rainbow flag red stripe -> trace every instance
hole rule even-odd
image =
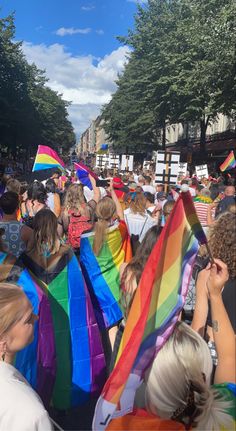
[[[235,167],[236,167],[236,162],[235,158],[234,153],[235,152],[231,151],[225,160],[220,166],[220,170],[223,172],[227,170],[229,170]]]
[[[140,385],[143,375],[172,332],[178,319],[179,314],[183,307],[187,293],[193,264],[199,247],[199,242],[206,243],[206,238],[196,214],[190,193],[186,192],[181,194],[148,260],[139,283],[125,328],[118,354],[115,367],[104,387],[96,408],[93,425],[94,430],[104,430],[113,416],[121,416],[132,411],[136,388]]]
[[[49,147],[47,146],[39,145],[38,148],[35,160],[33,167],[32,172],[51,168],[64,168],[65,166],[64,162],[62,161],[56,152]]]

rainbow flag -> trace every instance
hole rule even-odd
[[[186,297],[192,269],[198,249],[199,243],[206,243],[206,238],[196,214],[190,193],[184,191],[176,202],[173,210],[146,264],[129,313],[116,361],[115,367],[104,387],[96,407],[93,425],[93,429],[97,431],[105,429],[113,416],[122,416],[132,411],[134,398],[137,387],[141,384],[145,371],[149,368],[156,355],[171,334],[174,328],[184,304]]]
[[[220,170],[223,172],[227,170],[229,170],[236,167],[236,161],[234,156],[234,152],[232,151],[231,151],[225,160],[220,166]]]
[[[47,146],[39,145],[33,167],[32,172],[43,170],[51,168],[58,168],[63,169],[65,166],[64,162],[62,161],[56,152],[49,147]]]
[[[46,406],[49,406],[53,391],[56,373],[56,356],[54,334],[52,316],[49,303],[47,296],[37,283],[33,279],[27,269],[18,261],[14,257],[0,251],[0,270],[1,274],[0,281],[5,281],[15,283],[21,287],[31,303],[33,308],[33,312],[39,316],[39,318],[34,327],[34,339],[32,343],[17,354],[15,358],[15,366],[24,376],[29,383],[38,393]]]
[[[89,174],[93,176],[96,180],[98,178],[89,168],[81,163],[74,163],[74,167],[76,171],[77,176],[81,183],[86,186],[91,190],[92,190],[92,186],[91,182],[89,178]]]
[[[53,407],[61,410],[65,410],[83,404],[89,400],[91,396],[97,396],[100,392],[105,380],[105,362],[102,345],[97,323],[95,319],[91,301],[81,271],[79,264],[72,250],[65,247],[63,251],[49,257],[45,268],[25,254],[21,254],[23,262],[30,270],[34,279],[41,287],[46,294],[48,298],[52,315],[56,352],[56,370],[55,383],[53,388],[52,403]]]
[[[109,328],[121,320],[123,316],[118,302],[120,298],[120,279],[119,270],[122,263],[127,262],[131,259],[131,247],[128,232],[124,222],[118,222],[108,229],[106,235],[106,239],[99,256],[95,256],[93,250],[94,232],[83,233],[81,237],[80,250],[80,262],[83,273],[92,298],[98,322],[101,328]]]

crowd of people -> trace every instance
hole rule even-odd
[[[208,248],[201,246],[194,265],[186,302],[174,331],[151,365],[140,388],[133,414],[112,420],[107,429],[112,430],[191,429],[208,430],[235,429],[235,407],[236,377],[235,356],[236,306],[236,215],[235,184],[231,177],[226,185],[224,177],[213,175],[208,178],[180,177],[175,187],[155,183],[155,173],[145,170],[121,173],[95,171],[88,175],[90,186],[82,184],[75,174],[63,175],[56,169],[47,180],[27,183],[4,173],[4,165],[0,168],[0,431],[45,431],[60,428],[61,411],[71,416],[77,407],[89,402],[90,396],[97,399],[115,363],[120,342],[136,291],[147,261],[178,199],[183,184],[187,185],[199,220],[208,238]],[[102,188],[94,173],[99,180],[106,179]],[[27,414],[21,414],[27,408]]]

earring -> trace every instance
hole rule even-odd
[[[2,355],[2,360],[4,363],[5,359],[6,353],[5,351]]]

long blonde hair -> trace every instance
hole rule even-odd
[[[109,223],[114,215],[116,211],[116,207],[115,204],[112,199],[108,197],[105,197],[99,201],[96,208],[96,213],[98,220],[95,224],[94,230],[95,236],[94,234],[93,250],[95,255],[98,256],[101,250],[104,243],[106,230],[108,227]]]
[[[26,310],[22,305],[22,301],[25,297],[25,295],[21,288],[13,284],[2,282],[4,283],[0,283],[0,338],[12,328],[17,322],[21,320]]]
[[[210,381],[212,370],[212,362],[208,347],[206,343],[197,332],[193,331],[189,326],[182,322],[177,325],[167,342],[157,355],[153,363],[147,378],[146,395],[146,407],[153,413],[163,418],[172,418],[177,409],[183,409],[187,407],[187,403],[190,385],[193,389],[195,412],[194,423],[197,429],[202,430],[220,430],[220,426],[224,426],[227,429],[232,429],[232,419],[230,415],[225,412],[227,408],[232,407],[230,402],[225,401],[219,398],[219,393],[210,387]]]
[[[57,219],[55,215],[51,210],[47,209],[42,209],[35,215],[34,220],[34,247],[39,255],[44,255],[45,251],[49,252],[52,254],[56,253],[60,249],[60,244],[59,237],[57,231]]]
[[[68,211],[73,210],[73,211],[78,212],[78,211],[83,215],[85,215],[85,210],[84,206],[86,202],[85,199],[83,192],[83,186],[80,184],[71,184],[68,188],[66,192],[64,204],[64,209],[68,214]]]

